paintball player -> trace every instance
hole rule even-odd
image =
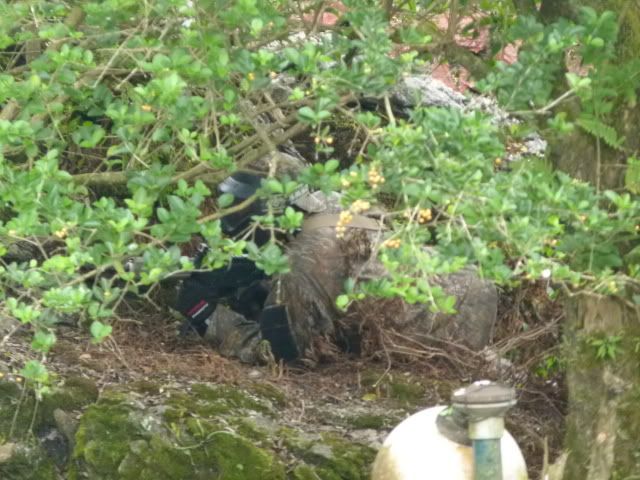
[[[459,342],[474,350],[482,350],[491,340],[497,312],[497,290],[491,282],[481,279],[472,268],[467,268],[441,279],[434,279],[447,293],[459,299],[455,314],[432,313],[427,306],[395,299],[393,305],[357,305],[347,314],[336,307],[335,300],[343,291],[347,278],[356,281],[385,277],[388,273],[374,253],[382,243],[384,226],[365,205],[353,205],[348,212],[341,208],[338,194],[325,195],[321,192],[307,193],[289,199],[289,204],[306,213],[301,230],[285,247],[291,272],[269,278],[246,257],[234,258],[229,267],[211,272],[195,273],[184,283],[178,302],[178,310],[188,317],[191,325],[223,354],[249,363],[269,361],[270,356],[287,361],[302,358],[313,363],[331,356],[337,349],[360,352],[366,322],[377,322],[375,329],[401,333],[402,337],[413,342],[429,342],[435,338],[451,342]],[[232,193],[237,204],[252,196],[260,186],[262,177],[239,171],[221,183],[220,193]],[[249,227],[252,216],[264,214],[267,208],[259,200],[246,208],[222,220],[223,233],[236,237]],[[268,239],[268,232],[256,231],[255,241],[265,243]]]
[[[322,311],[320,322],[310,321],[300,309],[299,303],[292,307],[296,313],[296,319],[290,317],[287,303],[279,301],[277,293],[281,292],[281,283],[284,279],[287,286],[300,280],[301,284],[314,283],[310,277],[314,265],[295,266],[292,275],[269,278],[247,257],[234,257],[228,267],[208,272],[195,272],[188,278],[184,280],[179,293],[176,309],[188,319],[188,326],[213,344],[223,355],[235,357],[247,363],[265,361],[264,340],[268,342],[275,359],[293,360],[305,354],[314,333],[324,334],[331,332],[335,298],[341,291],[343,284],[331,285],[330,291],[309,287],[309,292],[302,292],[304,296],[318,295],[316,310]],[[337,194],[325,195],[320,192],[311,193],[307,191],[290,198],[288,204],[308,215],[298,236],[306,237],[319,228],[329,228],[335,237],[335,227],[339,221],[339,198]],[[248,172],[236,172],[219,185],[219,193],[232,193],[236,205],[251,197],[261,186],[262,177]],[[247,207],[222,218],[222,232],[231,237],[237,237],[245,232],[252,222],[252,217],[267,212],[263,202],[256,200]],[[351,227],[380,231],[380,224],[375,220],[358,215],[351,222]],[[262,245],[268,241],[269,232],[256,229],[254,239],[257,245]],[[195,262],[197,268],[207,250],[202,249]]]

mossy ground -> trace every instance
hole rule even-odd
[[[295,468],[292,473],[294,479],[299,480],[313,479],[330,480],[365,480],[369,478],[371,466],[375,457],[376,451],[367,446],[346,440],[337,435],[329,433],[322,434],[317,437],[300,436],[290,429],[282,429],[281,435],[287,448],[298,458],[302,460]]]
[[[79,409],[96,400],[98,392],[94,382],[80,377],[71,377],[58,385],[54,386],[51,393],[43,397],[41,401],[37,401],[32,390],[21,382],[7,380],[0,382],[0,443],[17,441],[20,446],[18,453],[7,462],[0,465],[0,478],[14,480],[46,480],[59,478],[54,461],[46,455],[32,434],[55,425],[53,412],[57,409],[69,411]]]
[[[76,439],[72,477],[79,478],[130,480],[210,479],[233,480],[256,478],[268,480],[285,480],[284,466],[272,452],[260,447],[254,436],[260,434],[241,414],[245,412],[268,412],[268,404],[239,389],[198,384],[191,387],[190,392],[169,392],[166,409],[162,415],[163,408],[156,411],[138,404],[133,404],[120,394],[108,396],[89,408],[82,417]],[[234,418],[244,426],[243,432],[236,431],[231,424]]]
[[[4,480],[57,480],[59,477],[54,462],[43,454],[36,445],[31,445],[21,450],[9,463],[0,464],[0,478]]]

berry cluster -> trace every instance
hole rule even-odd
[[[347,178],[342,178],[341,180],[341,184],[343,188],[349,188],[351,185],[351,180]],[[350,171],[349,176],[352,178],[350,179],[355,179],[358,175],[358,173],[354,171]]]
[[[346,231],[348,225],[353,219],[353,214],[349,211],[342,211],[340,213],[338,222],[335,228],[336,230],[336,238],[343,238]]]
[[[365,200],[357,199],[350,207],[350,211],[354,213],[354,214],[358,214],[369,209],[371,206],[370,202]]]
[[[372,188],[376,189],[380,186],[385,183],[385,178],[380,174],[376,168],[377,167],[372,167],[369,169],[368,176],[368,180]]]
[[[423,224],[428,222],[433,219],[431,209],[427,208],[419,209],[417,219],[419,224]],[[414,216],[412,210],[406,210],[403,214],[404,218],[410,219]]]
[[[399,248],[401,245],[401,239],[395,238],[397,239],[389,239],[384,241],[381,245],[382,248],[386,248],[395,249]]]
[[[420,209],[418,213],[418,223],[423,224],[431,220],[432,218],[432,214],[431,209],[427,208],[425,209]]]

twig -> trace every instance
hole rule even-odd
[[[23,325],[22,323],[16,323],[12,328],[3,338],[0,342],[0,349],[5,346],[5,345],[9,340]]]
[[[455,39],[455,35],[457,30],[459,14],[458,9],[458,0],[450,0],[448,26],[446,34],[447,39],[450,43],[454,43]]]
[[[254,194],[246,199],[240,203],[234,206],[224,210],[207,215],[198,219],[198,223],[202,224],[203,223],[219,219],[227,215],[238,212],[249,206],[257,199],[257,195]]]
[[[573,97],[575,93],[575,89],[570,89],[555,99],[545,106],[535,110],[514,111],[508,113],[515,116],[538,115],[547,115],[551,113],[550,111],[562,102],[567,100]]]
[[[124,84],[130,80],[130,78],[134,76],[140,69],[136,67],[136,68],[132,69],[130,73],[115,87],[116,90],[120,90]],[[173,22],[168,22],[158,38],[158,41],[161,42],[170,29],[174,24]],[[149,50],[144,56],[142,61],[147,61],[153,52]]]
[[[391,126],[395,126],[396,124],[395,116],[394,115],[391,106],[389,96],[386,92],[384,98],[384,103],[386,112],[389,119],[389,123]]]
[[[103,69],[101,69],[101,73],[95,81],[92,88],[96,88],[102,80],[108,71],[122,51],[124,47],[137,31],[135,30],[129,34],[120,44]]]

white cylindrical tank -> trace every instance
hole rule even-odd
[[[389,434],[375,460],[372,473],[372,480],[473,480],[473,448],[456,443],[443,436],[438,429],[436,421],[438,415],[446,406],[437,406],[416,413],[402,422]],[[503,480],[528,480],[526,465],[517,443],[506,430],[501,440],[501,448]]]

